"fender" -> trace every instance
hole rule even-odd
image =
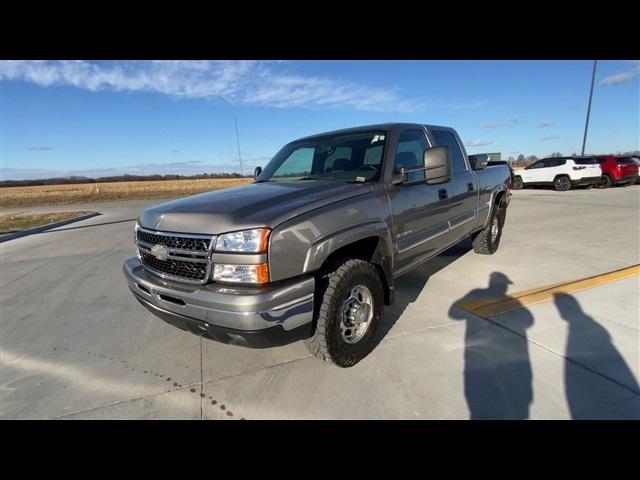
[[[381,267],[383,273],[392,298],[393,286],[393,252],[389,226],[383,219],[375,219],[340,229],[318,239],[308,250],[304,264],[304,272],[309,273],[319,270],[330,255],[340,249],[361,240],[373,237],[378,238],[378,244],[371,258],[371,262]]]
[[[493,190],[490,201],[489,206],[489,211],[487,216],[482,226],[477,229],[481,230],[487,226],[493,214],[497,196],[502,192],[505,192],[501,200],[503,206],[507,206],[509,202],[507,189],[506,189],[505,185],[499,185]]]
[[[340,248],[344,247],[363,239],[371,237],[377,237],[382,241],[378,246],[380,258],[392,258],[393,254],[389,228],[386,222],[380,219],[376,219],[341,229],[319,238],[309,249],[307,253],[304,265],[304,272],[309,273],[318,270],[329,256]]]

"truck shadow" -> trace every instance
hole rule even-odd
[[[385,306],[384,317],[379,337],[378,338],[378,344],[386,336],[410,304],[415,302],[427,283],[430,277],[451,264],[472,250],[471,240],[467,238],[438,255],[419,267],[412,270],[397,280],[395,287],[395,303],[391,306]]]

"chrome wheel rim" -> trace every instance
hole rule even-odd
[[[499,229],[498,219],[494,218],[492,222],[491,229],[491,239],[492,243],[496,241],[498,235]]]
[[[357,285],[351,289],[350,293],[342,303],[340,314],[340,328],[342,337],[345,342],[349,344],[357,343],[365,334],[370,326],[373,315],[373,301],[371,292],[365,285]]]

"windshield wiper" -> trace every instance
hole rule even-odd
[[[298,179],[299,180],[333,180],[333,177],[320,176],[320,177],[305,176]]]

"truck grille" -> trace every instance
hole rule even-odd
[[[210,254],[214,246],[216,237],[211,235],[183,234],[148,230],[138,226],[136,230],[136,244],[138,248],[139,256],[141,262],[145,268],[155,274],[165,278],[183,282],[201,284],[206,283],[209,277],[211,267]]]

